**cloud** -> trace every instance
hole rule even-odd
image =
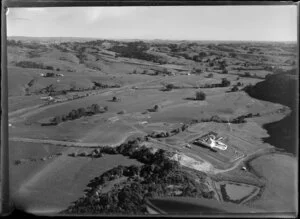
[[[85,11],[87,22],[92,23],[96,21],[102,20],[106,18],[116,18],[120,17],[129,16],[134,13],[137,9],[137,7],[94,7],[92,8],[87,8]]]

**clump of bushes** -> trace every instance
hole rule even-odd
[[[168,83],[165,87],[165,91],[170,91],[175,88],[176,88],[174,84],[169,83],[169,85]]]
[[[113,88],[120,88],[121,86],[117,84],[113,85],[103,84],[99,82],[93,81],[94,84],[92,88],[95,90],[98,89]]]
[[[230,86],[231,83],[230,82],[227,78],[222,78],[222,79],[221,83],[222,87],[226,87]]]
[[[207,75],[206,78],[213,78],[214,74],[213,76],[213,73],[211,73]]]
[[[195,97],[196,95],[195,100],[205,100],[206,98],[206,94],[202,91],[196,91],[195,95]]]
[[[238,85],[235,85],[231,88],[230,92],[235,92],[239,91]]]
[[[159,105],[155,105],[152,110],[154,112],[158,112],[161,108],[161,106]]]
[[[69,156],[73,157],[77,157],[78,155],[78,153],[76,152],[74,152],[69,155]]]
[[[228,74],[228,71],[225,67],[222,71],[222,74]]]
[[[83,157],[87,157],[89,155],[88,152],[84,151],[80,153],[79,152],[78,156]]]
[[[222,79],[221,83],[215,84],[206,84],[200,87],[203,88],[209,88],[222,87],[226,87],[230,86],[231,82],[226,78],[222,78]]]
[[[235,118],[228,120],[220,118],[218,115],[211,116],[210,118],[206,119],[201,119],[200,122],[208,122],[225,123],[231,123],[235,124],[246,123],[246,120],[244,119],[248,118],[257,117],[261,115],[259,113],[255,114],[250,113],[248,114],[239,116]]]
[[[179,128],[177,128],[170,131],[163,132],[157,133],[159,132],[153,132],[149,135],[146,135],[153,138],[161,138],[170,137],[186,130],[189,126],[188,124],[184,124]]]
[[[102,152],[101,154],[101,150],[100,148],[96,148],[98,149],[94,149],[92,152],[88,153],[87,151],[84,151],[80,153],[74,152],[70,154],[69,155],[69,156],[74,157],[84,157],[99,158],[103,156]]]
[[[110,48],[110,50],[115,52],[119,54],[120,56],[130,58],[134,58],[143,60],[150,61],[162,64],[166,64],[166,60],[165,62],[161,57],[145,52],[150,48],[149,45],[142,41],[138,41],[136,42],[130,42],[125,44],[127,45],[116,45]]]
[[[117,113],[119,114],[125,114],[126,112],[126,110],[121,110],[121,111]]]
[[[115,95],[112,99],[112,102],[120,102],[121,100],[121,99],[116,97]]]
[[[196,74],[201,74],[203,72],[202,69],[197,68],[193,68],[192,72]]]

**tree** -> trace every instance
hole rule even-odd
[[[234,92],[239,91],[238,85],[234,85],[231,90],[231,92]]]
[[[78,114],[77,110],[72,110],[69,114],[69,118],[73,120],[79,118],[79,114]]]
[[[194,55],[192,58],[193,61],[198,61],[198,55]]]
[[[267,79],[271,76],[273,75],[271,74],[267,74],[266,76],[265,74],[265,79]]]
[[[213,78],[214,74],[213,76],[213,73],[211,73],[207,75],[207,78]]]
[[[222,78],[221,86],[224,87],[230,86],[230,81],[226,78]]]
[[[61,119],[63,122],[67,120],[67,116],[66,115],[62,115],[61,118]]]
[[[118,102],[119,100],[115,95],[112,99],[113,102]]]
[[[199,100],[205,100],[206,98],[206,94],[202,91],[196,91],[196,98],[194,99]]]
[[[55,116],[52,120],[53,123],[58,124],[62,122],[62,120],[60,116]]]
[[[166,86],[166,90],[170,91],[171,90],[175,88],[174,84],[167,84]]]
[[[245,72],[244,75],[244,77],[251,77],[251,74],[249,72]]]
[[[225,67],[222,71],[223,74],[228,74],[228,71]]]
[[[163,72],[162,70],[163,74],[170,74],[170,73],[167,68],[163,68]]]
[[[75,91],[76,89],[76,82],[72,82],[70,85],[70,91]]]
[[[127,112],[124,110],[120,110],[122,111],[118,112],[118,114],[125,114]]]
[[[90,107],[91,112],[94,113],[99,113],[100,111],[100,106],[97,104],[92,104]]]
[[[193,71],[198,74],[201,74],[202,73],[202,69],[196,68],[194,68]]]
[[[213,115],[215,116],[212,116],[210,120],[214,122],[221,122],[222,121],[220,117],[217,115]]]
[[[46,69],[49,70],[53,70],[55,69],[51,66],[46,66]]]
[[[228,54],[231,56],[229,57],[236,58],[237,54],[233,52],[232,52]]]
[[[148,74],[148,72],[149,71],[145,70],[141,73],[144,74]]]
[[[77,111],[80,117],[85,116],[86,112],[87,111],[83,108],[78,108]]]
[[[203,52],[200,52],[199,54],[199,58],[200,56],[202,58],[207,56],[207,53]]]
[[[160,107],[159,105],[155,105],[153,109],[155,112],[159,111]]]

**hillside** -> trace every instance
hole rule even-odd
[[[266,78],[265,80],[256,84],[257,85],[247,87],[246,90],[249,95],[255,98],[268,101],[279,103],[290,107],[294,110],[296,106],[297,94],[296,88],[297,84],[297,74],[296,69],[292,69],[292,70],[284,72],[279,72]]]
[[[246,90],[250,96],[255,98],[278,103],[288,106],[292,109],[291,114],[278,122],[270,123],[263,126],[267,130],[270,137],[264,139],[266,142],[276,146],[282,148],[288,152],[295,154],[297,150],[296,146],[297,138],[296,134],[297,133],[297,104],[298,94],[296,89],[298,84],[296,73],[296,69],[292,69],[294,70],[282,73],[278,73],[270,76],[265,80],[256,84],[256,85],[247,87]]]

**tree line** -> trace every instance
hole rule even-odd
[[[47,123],[47,125],[57,125],[61,123],[69,120],[73,120],[78,119],[85,116],[91,116],[99,113],[103,113],[107,111],[108,109],[108,107],[107,106],[103,107],[101,107],[97,104],[92,104],[92,105],[86,108],[86,109],[81,107],[76,110],[74,109],[69,112],[69,113],[58,116],[56,116],[51,119],[50,118],[50,123]]]
[[[53,66],[48,66],[41,63],[38,63],[30,61],[19,61],[21,62],[17,62],[15,65],[19,67],[26,68],[36,68],[41,69],[54,70]]]
[[[230,86],[231,82],[226,78],[222,78],[222,79],[221,83],[213,84],[205,84],[202,86],[200,87],[203,88],[209,88],[222,87],[226,87]]]

